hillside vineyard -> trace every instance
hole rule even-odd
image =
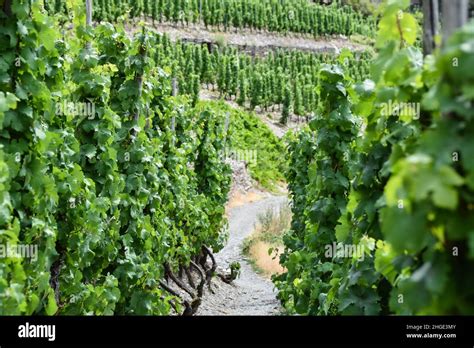
[[[474,68],[474,23],[468,23],[438,41],[432,54],[423,51],[423,13],[408,0],[385,0],[367,15],[355,1],[259,0],[19,0],[0,2],[0,311],[0,315],[195,315],[203,305],[211,314],[213,299],[226,292],[246,293],[235,280],[240,276],[259,280],[277,303],[270,314],[301,315],[466,315],[474,314]],[[242,234],[232,253],[219,254],[240,227],[228,223],[230,218],[257,231],[278,224],[260,217],[259,223],[234,215],[237,207],[280,195],[288,198],[291,210],[287,228],[259,242],[277,244],[267,252],[242,256],[251,238]],[[338,46],[323,52],[270,46],[250,53],[218,36],[225,32],[308,39]],[[216,35],[212,42],[191,41],[167,34],[166,26],[178,30],[209,30]],[[265,280],[254,270],[268,253],[280,269]],[[356,42],[362,49],[352,51],[344,46]],[[228,308],[238,303],[229,294]],[[231,313],[248,314],[243,308]],[[277,219],[281,212],[265,216]]]

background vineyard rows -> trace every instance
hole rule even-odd
[[[95,21],[116,21],[127,13],[127,18],[138,18],[146,16],[157,22],[168,22],[185,24],[196,23],[202,23],[206,26],[216,26],[225,30],[232,28],[242,28],[263,29],[271,31],[287,33],[291,32],[311,34],[315,36],[342,34],[348,36],[355,34],[371,37],[375,34],[376,22],[372,17],[362,15],[350,6],[343,5],[336,1],[330,6],[324,6],[305,0],[282,1],[278,0],[231,0],[227,1],[215,0],[96,0],[94,15]],[[64,0],[45,0],[45,8],[52,12],[58,12],[67,15],[67,9]]]
[[[225,98],[234,98],[240,105],[253,109],[258,106],[266,111],[271,107],[286,110],[281,121],[286,124],[288,116],[293,113],[299,116],[307,116],[316,109],[318,102],[314,87],[318,84],[318,71],[324,63],[336,63],[338,58],[331,54],[317,54],[283,50],[271,51],[267,55],[253,57],[247,54],[239,52],[237,48],[229,47],[216,47],[209,51],[209,46],[182,42],[173,43],[164,34],[156,47],[155,60],[159,66],[170,69],[171,75],[177,78],[179,93],[190,95],[194,104],[198,101],[202,84],[219,91],[221,96]],[[368,76],[369,61],[372,56],[371,52],[359,52],[356,57],[348,56],[344,65],[351,76],[357,81],[361,81]]]
[[[155,61],[163,67],[168,66],[172,68],[172,76],[178,77],[179,93],[192,95],[193,105],[198,101],[202,82],[215,87],[216,82],[218,91],[225,97],[235,97],[240,105],[248,105],[252,110],[257,106],[266,110],[271,106],[279,106],[282,114],[281,121],[285,124],[291,115],[308,116],[316,108],[317,104],[314,88],[321,63],[336,62],[333,54],[314,54],[295,51],[291,52],[283,50],[272,52],[266,57],[252,57],[230,47],[219,47],[210,50],[210,46],[179,42],[173,44],[165,34],[157,51]],[[246,11],[266,19],[265,24],[271,16],[283,17],[290,13],[301,13],[302,20],[308,16],[313,16],[316,22],[326,23],[321,32],[315,32],[314,35],[344,33],[345,25],[338,23],[347,21],[352,26],[364,20],[360,13],[354,11],[351,7],[334,3],[330,6],[324,6],[306,1],[291,1],[287,2],[243,0],[235,1],[220,1],[205,0],[201,3],[205,24],[208,13],[212,25],[221,24],[219,13],[226,13],[223,18],[232,22],[238,27],[247,26],[258,28],[254,24],[237,25],[232,19],[242,17],[242,11]],[[98,1],[94,8],[94,15],[97,21],[104,20],[116,21],[128,11],[131,18],[139,17],[143,14],[153,15],[155,20],[186,24],[199,20],[199,1],[157,1],[147,0],[126,2],[121,0],[109,3]],[[368,52],[363,52],[347,63],[351,76],[362,81],[368,74],[368,61],[372,54]],[[51,0],[46,7],[53,13],[63,13],[67,22],[66,4],[61,0]],[[277,27],[268,27],[269,30],[280,31]],[[309,27],[317,30],[317,27],[310,22]],[[226,30],[230,24],[224,21],[223,24]],[[289,31],[301,31],[301,29],[293,28]],[[334,28],[329,29],[332,20]],[[375,24],[371,23],[370,28],[374,28]],[[360,34],[369,35],[361,30]]]

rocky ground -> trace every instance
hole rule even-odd
[[[232,262],[239,262],[241,266],[240,277],[230,284],[226,283],[215,277],[211,284],[214,294],[206,289],[199,308],[196,315],[276,315],[281,314],[281,308],[276,296],[276,292],[271,281],[255,273],[247,259],[242,254],[241,247],[245,238],[251,234],[257,221],[257,215],[288,200],[285,196],[273,196],[268,194],[259,200],[234,207],[229,212],[229,239],[224,249],[215,255],[218,264],[221,271],[226,271]]]

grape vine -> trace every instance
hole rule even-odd
[[[282,302],[288,311],[304,314],[466,314],[472,312],[471,275],[473,248],[470,226],[472,205],[469,133],[471,128],[472,99],[466,88],[473,78],[468,68],[472,53],[468,43],[472,38],[472,23],[452,37],[445,48],[433,56],[423,57],[417,46],[418,25],[415,17],[404,10],[409,7],[409,1],[388,1],[384,4],[376,45],[379,52],[371,65],[371,78],[359,83],[351,81],[340,72],[328,84],[328,67],[320,72],[320,93],[324,92],[328,105],[321,105],[309,127],[295,136],[289,147],[290,167],[287,174],[294,216],[291,230],[285,238],[286,250],[280,260],[288,271],[274,278]],[[359,247],[360,254],[331,253],[336,245]],[[332,95],[339,96],[338,102],[331,106]]]
[[[215,252],[222,246],[225,227],[224,204],[230,184],[230,169],[220,156],[225,140],[224,117],[208,110],[196,115],[186,100],[170,96],[171,87],[168,75],[153,61],[155,36],[144,29],[130,39],[122,28],[106,24],[94,29],[83,25],[82,9],[74,3],[65,7],[73,15],[74,29],[60,33],[54,20],[46,14],[40,2],[20,0],[1,13],[3,30],[0,34],[2,49],[0,111],[2,126],[0,166],[2,190],[2,243],[14,245],[37,245],[38,259],[7,257],[0,265],[0,314],[167,314],[173,311],[191,314],[196,309],[202,290],[191,291],[192,302],[180,297],[164,280],[174,278],[174,272],[185,267],[198,267],[198,260],[207,272],[206,259],[212,248]]]

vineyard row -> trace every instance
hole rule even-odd
[[[157,22],[168,22],[184,24],[203,23],[206,27],[215,26],[226,31],[232,28],[240,28],[263,29],[274,32],[287,33],[291,32],[311,34],[315,37],[331,35],[343,35],[348,36],[356,34],[373,37],[376,27],[376,20],[354,10],[351,6],[343,5],[337,1],[328,6],[322,5],[306,0],[294,0],[290,1],[274,0],[230,0],[226,1],[216,0],[95,0],[94,5],[94,19],[99,22],[104,21],[117,22],[120,17],[139,18],[146,16]],[[61,13],[68,17],[66,0],[45,0],[45,8],[52,13]]]

